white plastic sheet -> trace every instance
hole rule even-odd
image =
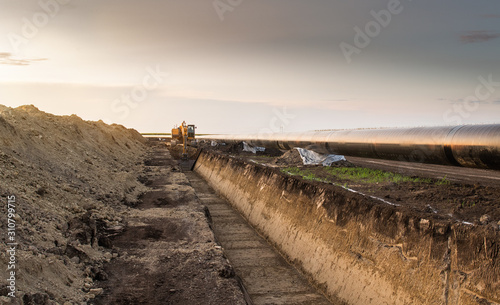
[[[262,152],[266,150],[265,149],[264,147],[255,147],[245,142],[243,142],[243,151],[250,152],[254,153],[255,155],[257,151],[258,151]]]
[[[346,161],[345,157],[342,155],[336,155],[332,154],[328,155],[324,155],[317,153],[313,151],[302,148],[294,148],[297,149],[303,161],[304,166],[305,165],[316,165],[321,164],[324,166],[331,166],[332,163],[340,161]]]

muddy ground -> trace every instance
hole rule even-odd
[[[426,213],[430,217],[451,219],[457,221],[463,221],[481,225],[490,225],[498,229],[500,225],[500,184],[494,180],[485,178],[474,180],[454,179],[453,173],[462,171],[473,172],[478,171],[480,175],[485,176],[484,170],[466,169],[455,166],[447,177],[440,168],[447,166],[425,165],[427,171],[419,170],[412,170],[407,163],[404,168],[402,172],[403,165],[385,166],[379,163],[375,166],[362,162],[361,158],[352,158],[346,156],[347,161],[332,164],[332,167],[343,168],[368,168],[415,178],[419,178],[424,182],[381,182],[373,183],[360,180],[345,179],[331,174],[322,166],[303,165],[302,160],[297,150],[293,150],[279,154],[274,150],[270,153],[260,152],[256,154],[242,151],[243,145],[224,145],[212,146],[208,143],[199,145],[204,149],[213,150],[252,162],[281,169],[290,168],[298,168],[302,172],[328,182],[360,192],[368,196],[373,196],[381,199],[390,204],[406,206],[416,211]],[[428,168],[437,167],[435,175]]]

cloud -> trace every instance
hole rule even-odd
[[[47,60],[47,58],[23,58],[25,59],[15,58],[11,53],[5,52],[0,52],[0,64],[11,65],[26,66],[36,62]]]
[[[486,31],[482,30],[480,31],[469,31],[464,34],[460,37],[462,42],[465,43],[476,43],[485,42],[498,38],[500,38],[500,33],[491,31]]]
[[[463,99],[451,100],[442,99],[445,101],[447,101],[451,104],[462,104],[467,103],[482,104],[486,104],[490,103],[488,101],[480,100],[467,100]]]

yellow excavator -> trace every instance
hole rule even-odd
[[[183,151],[182,158],[183,160],[187,160],[188,156],[187,151],[187,146],[189,142],[195,139],[195,129],[196,129],[195,125],[190,124],[188,126],[184,120],[180,127],[177,127],[173,128],[171,133],[172,141],[172,145],[176,145],[178,143],[176,142],[182,143],[183,147]]]

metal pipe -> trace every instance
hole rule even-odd
[[[500,170],[500,124],[492,124],[488,125],[466,125],[441,127],[370,129],[322,131],[295,133],[269,133],[242,135],[215,135],[200,137],[198,138],[234,143],[245,141],[251,145],[286,150],[296,147],[302,147],[322,153],[341,154],[341,155],[414,162],[453,165],[468,167],[485,168]]]

